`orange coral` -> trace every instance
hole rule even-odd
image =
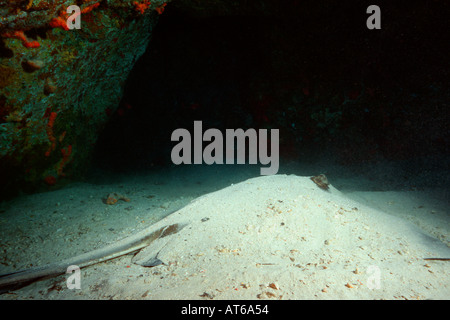
[[[134,1],[133,3],[135,6],[135,10],[141,14],[144,14],[147,9],[148,9],[151,4],[152,3],[148,0],[145,0],[141,3]]]
[[[162,14],[164,11],[165,7],[167,4],[168,3],[164,3],[160,6],[155,8],[155,10],[159,13],[157,14]]]
[[[62,142],[63,141],[66,134],[66,131],[64,131],[59,137],[59,139],[58,139],[61,144]]]
[[[36,48],[40,47],[40,43],[37,41],[28,41],[30,42],[26,42],[24,43],[23,41],[23,45],[27,48]]]
[[[4,120],[7,122],[21,122],[23,119],[20,111],[19,110],[15,110],[4,117]]]
[[[64,29],[65,30],[69,30],[68,26],[67,28],[67,24],[66,20],[68,19],[64,19],[64,18],[60,16],[56,18],[53,18],[49,23],[52,28],[56,28],[59,27]]]
[[[45,176],[44,181],[47,185],[52,186],[56,184],[56,178],[53,176],[50,175],[46,177]]]

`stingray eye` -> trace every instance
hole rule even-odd
[[[323,174],[319,174],[321,175],[311,177],[310,179],[320,188],[324,190],[328,190],[329,188],[329,183],[327,177]]]

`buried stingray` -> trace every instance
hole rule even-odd
[[[148,267],[156,266],[164,263],[157,258],[159,252],[167,243],[171,239],[166,237],[178,232],[188,224],[183,224],[177,223],[162,227],[158,229],[152,226],[141,231],[136,234],[99,249],[95,250],[58,262],[39,267],[35,267],[15,272],[0,275],[0,294],[21,288],[37,281],[46,279],[64,274],[69,266],[75,265],[81,268],[109,260],[131,253],[136,252],[150,245],[149,250],[138,254],[132,260],[133,263]],[[178,211],[180,207],[172,212]]]

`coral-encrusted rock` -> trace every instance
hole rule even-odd
[[[38,186],[49,187],[58,186],[64,177],[76,176],[85,168],[98,134],[108,118],[117,107],[122,96],[123,85],[134,63],[146,48],[153,27],[168,1],[158,0],[85,0],[79,1],[63,0],[47,1],[43,0],[23,1],[0,0],[0,164],[1,196],[18,189],[33,190]],[[260,13],[261,8],[269,12],[277,2],[272,0],[248,0],[243,7],[238,1],[209,0],[203,1],[177,0],[180,9],[199,15],[220,14],[218,15]],[[76,3],[81,8],[81,29],[68,30],[66,22],[68,17],[67,7]]]
[[[145,50],[152,30],[164,1],[77,1],[81,8],[81,29],[67,30],[63,22],[67,19],[66,7],[74,1],[0,1],[0,164],[1,195],[19,188],[32,191],[37,186],[57,186],[63,177],[69,177],[82,171],[96,141],[98,133],[108,119],[108,114],[117,107],[121,98],[123,85],[134,63]]]

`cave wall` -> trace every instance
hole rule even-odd
[[[99,132],[119,105],[126,79],[135,62],[144,52],[150,39],[151,31],[165,5],[162,1],[35,1],[0,1],[0,178],[2,182],[0,193],[4,196],[20,188],[25,191],[47,186],[54,186],[64,182],[66,178],[80,175],[84,170]],[[81,9],[81,29],[67,30],[65,7],[76,3]]]

